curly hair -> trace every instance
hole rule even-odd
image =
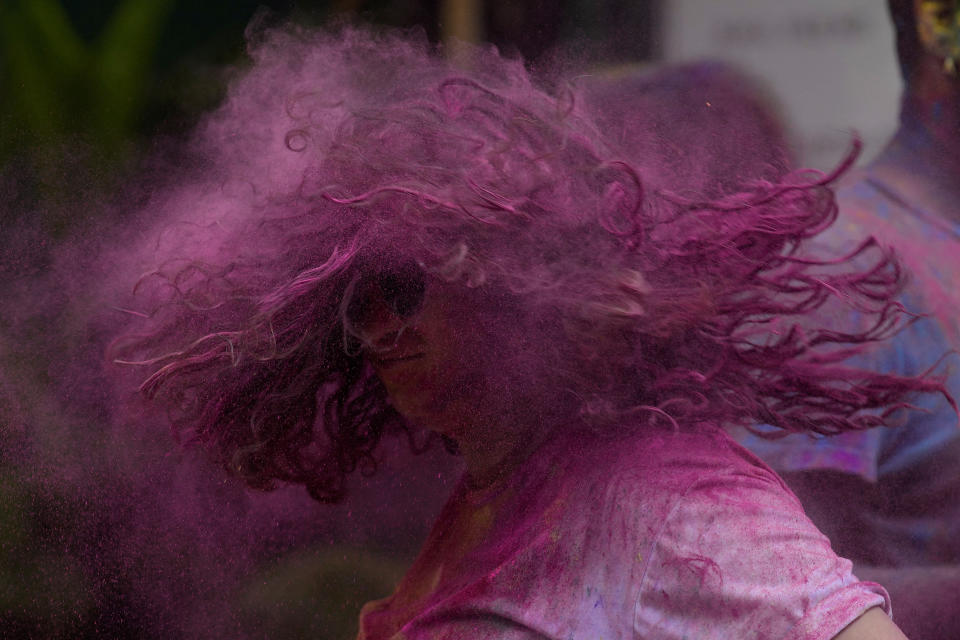
[[[347,473],[376,469],[376,447],[385,433],[407,434],[414,449],[429,446],[391,407],[382,384],[350,345],[349,299],[359,281],[410,260],[430,276],[507,296],[565,337],[553,356],[586,416],[603,425],[631,424],[768,423],[784,430],[832,433],[881,425],[909,391],[938,391],[937,380],[900,378],[851,369],[842,362],[862,344],[884,338],[903,322],[894,297],[902,278],[896,259],[867,242],[856,255],[874,257],[865,268],[851,266],[852,256],[820,261],[802,257],[800,246],[829,226],[837,213],[830,185],[856,155],[833,172],[781,173],[776,180],[742,175],[739,188],[705,201],[652,180],[624,146],[609,142],[596,124],[597,114],[571,85],[554,94],[537,86],[521,61],[502,58],[493,48],[476,49],[464,69],[451,64],[417,36],[350,27],[333,32],[289,28],[264,32],[251,47],[253,65],[233,82],[226,103],[197,129],[195,161],[176,192],[157,197],[148,213],[161,228],[148,250],[154,267],[136,284],[133,303],[136,324],[111,348],[117,361],[151,368],[141,391],[165,404],[178,434],[207,448],[216,459],[256,488],[301,482],[318,501],[342,499]],[[817,326],[815,312],[833,303],[853,305],[871,326],[846,333]]]

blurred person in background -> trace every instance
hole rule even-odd
[[[554,96],[536,86],[520,61],[504,59],[491,49],[473,49],[469,69],[455,68],[417,39],[351,28],[332,33],[289,29],[255,33],[252,69],[234,82],[223,106],[199,127],[194,159],[142,215],[157,225],[139,254],[118,250],[115,273],[144,272],[131,299],[118,301],[135,323],[112,347],[118,362],[151,369],[141,391],[163,405],[178,432],[256,489],[301,483],[318,501],[338,502],[348,493],[350,473],[377,471],[384,436],[398,435],[417,450],[439,441],[464,457],[467,469],[414,564],[391,597],[364,607],[361,638],[778,637],[901,639],[882,586],[857,580],[774,473],[725,434],[724,427],[763,422],[785,431],[835,433],[883,426],[910,393],[943,391],[935,379],[872,373],[843,365],[854,345],[882,340],[897,327],[897,262],[868,243],[851,259],[797,260],[802,245],[831,225],[837,210],[828,186],[842,172],[790,174],[776,162],[754,174],[748,162],[710,199],[671,181],[672,170],[635,164],[616,136],[608,137],[576,87]],[[842,334],[814,324],[816,310],[850,303],[878,323],[866,331]]]
[[[837,553],[853,560],[859,575],[884,583],[898,604],[896,620],[908,635],[919,640],[954,639],[960,631],[960,430],[955,412],[945,403],[926,401],[899,427],[819,439],[791,436],[777,442],[751,437],[743,441],[783,476],[802,501],[809,516],[830,538]],[[827,236],[832,249],[850,250],[870,234],[897,251],[911,275],[902,301],[910,311],[928,314],[894,338],[892,348],[874,349],[858,364],[907,376],[922,372],[945,351],[960,348],[960,137],[960,3],[913,0],[889,0],[904,85],[899,128],[885,149],[869,165],[848,175],[838,188],[839,222]],[[958,388],[957,355],[945,359],[950,371],[949,387]]]

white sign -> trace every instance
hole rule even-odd
[[[840,160],[855,129],[865,141],[865,152],[860,161],[877,153],[896,127],[901,83],[896,58],[893,29],[883,0],[667,0],[665,4],[663,50],[667,62],[709,58],[727,60],[766,83],[782,108],[782,113],[798,147],[799,159],[808,166],[827,169]]]

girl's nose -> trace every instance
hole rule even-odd
[[[395,345],[405,325],[403,319],[393,312],[382,299],[374,299],[368,306],[357,325],[364,343],[374,350],[382,350],[391,348]]]

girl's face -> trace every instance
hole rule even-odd
[[[516,314],[509,312],[479,291],[462,285],[424,278],[420,287],[414,283],[388,280],[388,286],[367,286],[362,292],[363,302],[354,322],[364,346],[364,355],[384,385],[394,408],[410,422],[457,439],[495,436],[484,432],[510,421],[529,395],[530,379],[517,375],[525,366],[518,366],[521,361],[529,364],[529,349],[524,350],[521,327]]]

